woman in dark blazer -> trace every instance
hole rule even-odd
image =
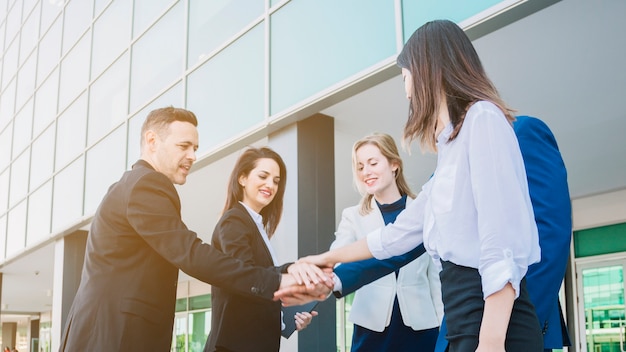
[[[281,219],[286,178],[286,169],[282,158],[270,148],[248,148],[240,157],[230,176],[227,193],[227,199],[222,216],[215,228],[212,239],[213,246],[221,251],[250,265],[265,267],[280,266],[269,241]],[[211,331],[204,351],[225,351],[234,352],[256,351],[278,352],[280,345],[281,331],[284,326],[279,300],[274,302],[250,297],[225,288],[213,287],[212,297]],[[307,326],[315,313],[304,312],[283,319],[295,319],[298,331]],[[287,272],[287,266],[281,266],[281,272]]]

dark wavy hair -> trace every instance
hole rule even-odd
[[[454,130],[448,141],[454,140],[461,129],[466,112],[472,104],[480,100],[490,101],[499,108],[510,122],[514,122],[513,110],[507,106],[486,74],[478,55],[470,40],[462,29],[450,20],[436,20],[424,24],[415,31],[404,46],[397,59],[397,65],[410,71],[413,78],[413,92],[411,96],[408,120],[405,126],[403,137],[408,144],[416,139],[420,141],[421,147],[436,152],[436,139],[435,134],[439,111],[439,104],[445,95],[447,105]]]
[[[264,207],[260,213],[263,218],[263,224],[268,236],[273,235],[281,219],[283,207],[283,201],[287,175],[285,163],[279,154],[267,147],[250,147],[243,152],[238,159],[232,172],[229,179],[227,193],[227,199],[223,211],[223,213],[232,208],[234,205],[243,200],[243,188],[239,182],[240,176],[248,176],[252,170],[256,167],[258,160],[266,158],[274,160],[278,164],[280,171],[280,179],[278,184],[277,191],[271,203]]]

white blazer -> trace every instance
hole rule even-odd
[[[429,255],[425,254],[401,268],[397,280],[394,272],[362,287],[356,291],[349,319],[353,323],[373,331],[382,332],[389,325],[395,296],[397,295],[403,322],[414,330],[423,330],[440,326],[443,315],[443,305],[441,295],[441,286],[439,278],[439,271]],[[375,200],[372,198],[372,211],[364,216],[359,214],[360,205],[350,207],[343,210],[342,219],[335,234],[336,238],[331,245],[331,249],[345,246],[362,238],[372,231],[384,226],[384,220]],[[407,205],[413,200],[407,197]]]

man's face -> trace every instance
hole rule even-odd
[[[186,178],[192,165],[196,159],[195,153],[198,148],[198,134],[197,129],[192,123],[175,121],[169,125],[167,132],[155,136],[153,148],[155,169],[168,177],[172,183],[181,185],[186,182]]]

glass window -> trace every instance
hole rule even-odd
[[[0,172],[6,168],[9,164],[11,160],[12,130],[12,125],[10,125],[0,132],[0,152],[0,168]]]
[[[46,80],[39,88],[35,94],[35,101],[33,125],[34,134],[36,135],[44,129],[53,121],[57,114],[58,83],[59,81],[59,70],[55,69]]]
[[[18,76],[16,98],[16,106],[19,110],[27,99],[31,99],[32,95],[35,90],[36,62],[37,55],[33,54],[26,61],[19,71]]]
[[[92,58],[91,77],[96,77],[122,53],[130,44],[130,26],[132,3],[130,0],[116,0],[109,6],[98,20],[94,23],[93,32],[93,51]]]
[[[51,177],[53,173],[54,151],[54,134],[55,130],[54,125],[52,125],[47,129],[33,142],[32,147],[30,171],[30,185],[29,189],[31,190],[35,189],[45,181]]]
[[[93,0],[76,0],[67,2],[64,13],[63,40],[63,54],[67,53],[85,32],[91,24],[92,18],[92,10]],[[84,64],[89,61],[84,61],[82,65],[89,66]]]
[[[27,203],[25,199],[12,209],[8,212],[7,234],[11,234],[6,236],[6,256],[10,257],[23,249],[25,245],[26,223],[26,207]]]
[[[42,34],[46,32],[55,19],[61,18],[60,14],[64,4],[64,0],[48,0],[46,1],[41,1],[41,18],[40,33]],[[55,23],[61,23],[61,20],[59,20]]]
[[[6,19],[6,36],[5,40],[10,43],[18,33],[20,28],[21,22],[22,5],[21,2],[16,2],[12,4],[14,5],[9,5],[10,9]]]
[[[20,47],[20,62],[23,62],[24,58],[28,57],[29,53],[34,49],[37,43],[39,37],[38,32],[39,20],[39,16],[40,12],[38,10],[34,10],[29,16],[24,23],[20,32],[20,37],[21,42]],[[27,6],[25,3],[24,5],[25,11]]]
[[[183,3],[179,1],[162,19],[134,44],[132,51],[131,84],[131,90],[130,94],[131,100],[130,110],[133,111],[145,103],[151,98],[181,76],[183,68],[184,36],[184,8]]]
[[[189,76],[187,84],[187,107],[195,113],[199,121],[198,127],[200,140],[199,154],[208,150],[251,127],[264,122],[264,99],[265,95],[264,76],[264,28],[262,24],[253,29],[216,56],[200,67]]]
[[[86,89],[89,82],[89,66],[88,64],[90,55],[90,35],[85,35],[73,49],[64,59],[61,64],[61,69],[59,93],[59,108],[63,109],[82,91]]]
[[[3,214],[8,208],[9,185],[9,169],[6,169],[4,172],[0,173],[0,214]],[[0,241],[4,240],[0,235]]]
[[[271,115],[279,112],[387,58],[396,55],[395,13],[393,1],[381,0],[364,1],[356,0],[335,1],[331,0],[302,0],[289,2],[272,15],[271,21],[270,44],[271,56],[270,77]],[[358,8],[358,17],[354,14]]]
[[[15,95],[16,94],[15,87],[15,80],[12,80],[2,94],[0,98],[0,129],[4,128],[11,120],[15,111],[14,109]]]
[[[174,0],[135,0],[134,5],[133,37],[134,38],[138,37],[142,33],[162,14],[173,1]]]
[[[52,233],[56,232],[66,228],[82,217],[83,211],[83,200],[84,162],[84,158],[81,157],[60,172],[54,177],[53,194],[53,202]]]
[[[6,26],[6,21],[0,20],[0,53],[4,53],[4,37]],[[4,19],[4,16],[0,16],[0,19]]]
[[[4,259],[5,257],[5,247],[7,234],[6,223],[6,216],[0,216],[0,259]]]
[[[413,33],[413,32],[423,24],[431,20],[439,18],[445,18],[458,23],[496,4],[502,2],[502,0],[476,0],[472,1],[454,0],[448,1],[402,1],[402,10],[404,43]]]
[[[86,144],[87,114],[87,97],[85,93],[72,103],[70,107],[60,115],[57,120],[56,143],[55,171],[63,168],[81,153],[83,153]]]
[[[188,351],[193,352],[202,352],[210,331],[211,325],[211,310],[190,312],[188,316]]]
[[[61,48],[61,21],[57,20],[41,40],[39,45],[38,56],[37,85],[41,84],[51,71],[54,68],[59,64]]]
[[[10,182],[9,207],[10,207],[25,198],[28,192],[28,184],[29,162],[30,153],[27,150],[15,159],[11,166]]]
[[[126,54],[116,62],[96,81],[92,85],[89,92],[88,137],[88,146],[94,143],[104,135],[109,132],[122,121],[126,120],[128,113],[128,93],[129,79],[128,75],[129,59],[129,55]]]
[[[254,0],[225,0],[217,1],[191,0],[189,14],[189,36],[188,67],[192,66],[196,63],[202,60],[209,54],[240,31],[258,17],[264,14],[264,1]]]
[[[52,208],[52,182],[49,181],[36,191],[29,196],[28,209],[26,244],[31,245],[36,243],[49,236],[50,231]]]
[[[13,146],[12,151],[15,156],[20,153],[30,144],[32,133],[33,106],[31,99],[27,105],[16,115],[14,122],[13,142]]]
[[[104,139],[87,152],[85,190],[85,214],[93,214],[111,184],[117,181],[125,169],[126,161],[126,142],[125,125],[118,128]]]
[[[9,83],[13,78],[17,70],[18,60],[18,49],[19,45],[18,41],[13,41],[8,47],[2,58],[2,89],[6,88]]]
[[[135,162],[140,158],[140,138],[142,125],[149,112],[157,108],[168,106],[180,107],[183,106],[183,98],[182,83],[178,83],[166,92],[133,116],[128,123],[128,134],[127,138],[128,142],[127,151],[127,163],[126,168],[130,169]]]

